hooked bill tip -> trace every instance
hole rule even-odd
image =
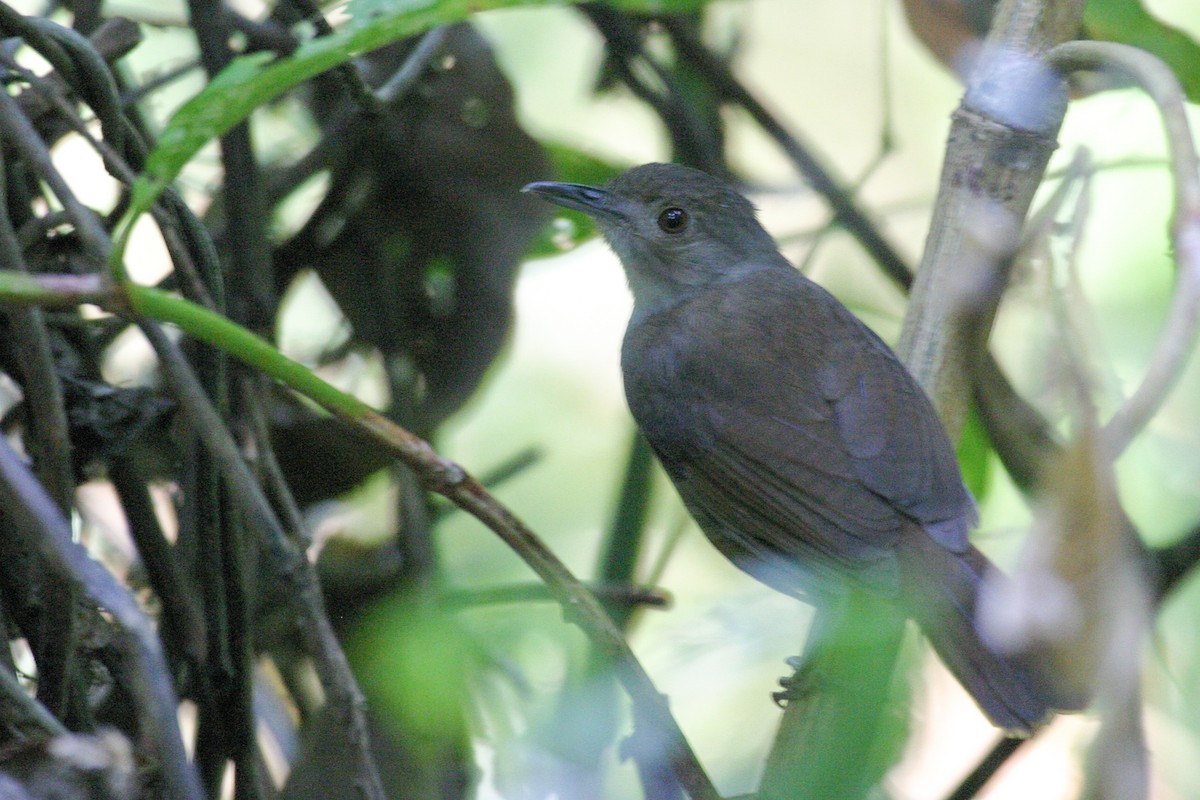
[[[547,181],[531,182],[523,187],[522,192],[533,193],[554,204],[584,212],[593,215],[613,215],[614,211],[610,208],[611,196],[605,189],[581,184]]]
[[[535,181],[527,184],[520,189],[521,193],[541,193],[554,190],[553,189],[562,185],[556,182],[544,181]]]
[[[606,193],[601,189],[580,184],[546,181],[537,181],[526,184],[520,191],[524,193],[532,192],[537,193],[562,193],[567,192],[588,200],[597,201],[603,198]]]

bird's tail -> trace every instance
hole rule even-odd
[[[996,568],[974,546],[962,553],[955,553],[938,544],[921,529],[908,531],[900,548],[903,594],[907,612],[919,625],[944,663],[995,725],[1013,734],[1026,736],[1050,718],[1056,710],[1070,710],[1077,707],[1077,702],[1056,696],[1051,683],[1031,660],[997,654],[981,639],[975,624],[977,600],[984,574]]]

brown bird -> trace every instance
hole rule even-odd
[[[590,214],[624,266],[635,302],[620,359],[629,408],[691,513],[713,544],[736,565],[773,588],[823,607],[832,604],[849,583],[892,598],[920,625],[945,663],[996,726],[1025,735],[1063,705],[1029,664],[996,654],[980,638],[973,621],[980,582],[992,565],[967,539],[978,518],[974,503],[962,481],[954,450],[929,399],[889,347],[829,293],[799,273],[780,253],[747,199],[708,174],[677,165],[649,164],[626,171],[604,188],[542,181],[525,187],[549,201]]]

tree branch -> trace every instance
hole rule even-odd
[[[715,800],[719,797],[670,712],[664,697],[658,691],[597,599],[568,570],[533,532],[461,467],[437,454],[428,443],[402,428],[356,398],[336,390],[305,367],[289,359],[259,337],[224,318],[191,303],[151,288],[128,284],[125,289],[131,314],[177,324],[194,337],[221,349],[311,399],[338,418],[378,440],[381,445],[415,471],[429,489],[440,494],[484,523],[524,560],[545,583],[552,596],[564,607],[568,619],[578,624],[612,663],[637,711],[661,735],[671,767],[694,800]],[[272,528],[279,524],[269,518],[269,510],[230,439],[226,444],[222,426],[194,399],[203,397],[198,388],[179,392],[180,401],[194,406],[199,431],[211,446],[233,451],[224,457],[237,494],[252,494],[245,501]],[[153,334],[158,347],[175,346],[159,334]],[[298,570],[307,562],[302,558],[293,562]],[[176,379],[195,381],[180,371]],[[272,533],[273,542],[280,541],[280,534]],[[309,586],[305,577],[297,589]]]
[[[139,701],[138,708],[144,741],[155,751],[168,796],[194,800],[202,800],[203,793],[194,771],[189,766],[176,718],[178,702],[154,627],[129,593],[102,565],[91,559],[84,549],[74,541],[68,520],[4,438],[0,436],[0,495],[10,534],[31,538],[30,548],[41,554],[50,569],[82,595],[110,614],[122,631],[116,642],[130,669],[133,684],[130,688]]]
[[[313,659],[329,704],[349,733],[358,761],[355,774],[367,798],[382,800],[386,797],[369,746],[364,699],[326,614],[313,566],[286,534],[241,455],[240,451],[177,346],[155,323],[142,321],[141,328],[155,349],[165,378],[193,430],[215,460],[227,490],[247,521],[263,538],[264,548],[275,574],[288,588],[284,594],[291,602],[297,617],[298,631]],[[200,313],[211,313],[194,306]]]
[[[730,101],[743,107],[761,128],[776,142],[814,189],[827,199],[838,223],[849,232],[890,277],[902,286],[907,286],[911,278],[911,271],[896,251],[884,238],[876,226],[861,210],[843,187],[845,182],[835,177],[813,154],[812,148],[801,142],[778,121],[735,77],[727,64],[709,51],[691,32],[667,17],[664,22],[682,56],[711,81],[718,92]]]
[[[1082,18],[1083,0],[1053,3],[1036,0],[1010,0],[1000,5],[983,54],[974,67],[962,103],[954,115],[930,231],[897,348],[903,360],[933,400],[953,440],[960,432],[968,401],[968,369],[973,341],[985,341],[1001,293],[995,289],[1006,285],[1010,254],[1015,251],[1019,231],[1055,146],[1055,138],[1065,112],[1066,97],[1057,80],[1041,60],[1050,46],[1074,35]]]

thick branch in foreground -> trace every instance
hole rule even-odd
[[[1065,113],[1066,95],[1056,75],[1041,60],[1049,48],[1072,37],[1079,28],[1085,3],[1081,0],[1047,3],[1036,0],[1009,0],[1000,4],[982,56],[973,70],[962,103],[954,115],[930,231],[897,350],[934,402],[953,440],[960,432],[969,399],[967,359],[973,337],[986,336],[995,308],[975,309],[966,321],[960,310],[978,301],[996,303],[999,296],[989,288],[1007,284],[1006,259],[1043,176]],[[994,238],[997,225],[1010,233],[1007,241]]]
[[[1175,217],[1173,234],[1180,272],[1168,319],[1141,384],[1102,430],[1106,458],[1115,458],[1142,429],[1165,400],[1195,343],[1200,291],[1200,169],[1183,102],[1183,94],[1173,74],[1154,57],[1131,47],[1099,42],[1069,42],[1053,48],[1046,57],[1049,64],[1065,76],[1077,70],[1120,72],[1145,90],[1155,102],[1163,116],[1175,185]],[[1174,544],[1154,551],[1156,602],[1160,602],[1200,561],[1200,527]],[[1017,748],[1000,744],[953,795],[954,799],[972,797]],[[1053,446],[1050,436],[1041,435],[1042,445],[1033,448],[1024,460],[1030,476]]]

